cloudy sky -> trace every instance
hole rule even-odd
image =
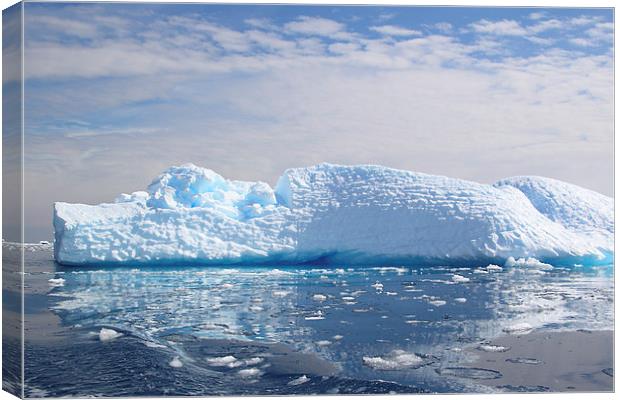
[[[36,240],[51,237],[51,202],[56,201],[95,203],[112,200],[119,193],[145,189],[152,178],[169,165],[189,162],[208,167],[229,178],[275,182],[284,169],[327,161],[342,164],[370,163],[491,183],[503,177],[528,174],[548,176],[581,185],[608,195],[613,195],[613,17],[611,9],[376,7],[166,5],[128,4],[25,4],[26,239]]]

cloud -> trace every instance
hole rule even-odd
[[[137,135],[152,134],[157,132],[161,132],[161,129],[155,128],[151,128],[137,127],[133,128],[132,127],[119,129],[109,128],[89,129],[77,131],[67,131],[62,134],[65,138],[75,139],[98,136],[105,135]]]
[[[444,33],[448,33],[452,31],[453,27],[453,25],[447,22],[440,22],[435,24],[434,23],[434,28],[438,29],[440,32]]]
[[[565,24],[561,21],[557,19],[547,19],[537,24],[527,27],[527,30],[532,33],[539,33],[544,32],[550,30],[555,30],[564,28]]]
[[[606,41],[611,42],[613,39],[613,31],[614,27],[613,23],[596,23],[593,28],[589,29],[585,32],[589,37],[596,41]]]
[[[371,30],[387,36],[417,36],[422,35],[422,32],[418,30],[409,29],[397,26],[391,25],[385,25],[381,26],[371,26],[369,29]]]
[[[269,19],[263,18],[249,18],[244,20],[244,23],[253,27],[263,29],[269,30],[273,29],[277,29],[277,26],[273,25],[271,21]]]
[[[332,36],[344,32],[344,25],[341,23],[330,19],[315,17],[301,16],[294,21],[286,23],[284,26],[285,30],[294,33],[307,35],[326,36]]]
[[[568,41],[573,44],[577,46],[585,47],[589,47],[594,45],[594,43],[593,41],[589,39],[579,38],[570,38]]]
[[[46,15],[34,15],[28,19],[29,23],[36,27],[36,29],[43,30],[61,31],[67,35],[71,35],[83,38],[93,38],[99,33],[96,25],[88,23],[69,19]]]
[[[33,211],[28,222],[48,221],[50,201],[102,202],[112,200],[117,193],[143,189],[151,178],[169,165],[192,161],[235,179],[275,181],[283,169],[326,161],[338,163],[372,163],[487,182],[515,174],[536,174],[562,179],[609,194],[613,192],[613,55],[610,42],[611,25],[597,19],[581,25],[566,23],[561,29],[547,17],[528,23],[508,20],[477,22],[465,36],[457,23],[439,34],[380,37],[334,19],[300,17],[280,22],[262,20],[228,25],[205,16],[160,14],[146,20],[112,14],[105,10],[87,13],[93,22],[99,15],[121,20],[92,23],[97,36],[77,40],[62,35],[62,26],[49,24],[30,39],[26,51],[28,160],[28,205]],[[569,40],[598,41],[600,48],[567,46]],[[83,22],[78,16],[65,9],[52,17]],[[511,47],[515,31],[525,31],[517,45]],[[539,25],[539,37],[530,28]]]
[[[539,20],[545,17],[546,15],[546,13],[542,12],[534,12],[530,14],[529,14],[528,18],[532,20]]]
[[[555,39],[549,38],[544,38],[532,36],[529,36],[525,38],[533,43],[544,46],[548,46],[552,45],[557,42],[556,41]]]
[[[527,34],[527,30],[520,25],[518,21],[505,19],[498,21],[492,21],[484,19],[471,24],[469,25],[475,32],[489,34],[498,35],[521,36]]]
[[[337,43],[331,44],[328,48],[330,52],[340,54],[344,54],[359,50],[361,46],[357,43],[349,43],[339,42]]]
[[[569,19],[568,23],[572,25],[579,26],[590,25],[600,21],[600,17],[596,16],[578,16],[580,17],[576,17]]]

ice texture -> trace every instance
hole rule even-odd
[[[613,199],[589,190],[548,178],[522,177],[504,179],[492,185],[371,165],[345,166],[326,164],[285,170],[273,190],[267,183],[229,180],[209,169],[188,164],[167,169],[143,191],[119,195],[115,202],[96,205],[72,204],[60,202],[54,204],[55,259],[65,265],[164,264],[277,264],[319,262],[324,264],[393,265],[415,262],[458,264],[475,262],[504,264],[511,256],[513,260],[535,258],[543,262],[602,264],[613,262]]]

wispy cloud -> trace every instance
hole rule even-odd
[[[445,33],[449,33],[452,31],[453,27],[453,25],[447,22],[440,22],[435,24],[432,26],[440,31],[440,32]]]
[[[499,35],[522,36],[527,34],[527,30],[522,27],[520,23],[514,20],[509,20],[505,19],[497,21],[492,21],[484,19],[471,24],[470,26],[475,32],[488,34]]]
[[[384,25],[380,26],[373,26],[368,29],[379,33],[383,35],[392,36],[417,36],[422,35],[422,31],[411,29],[405,28],[393,25]]]
[[[336,35],[342,33],[344,29],[344,25],[341,23],[330,19],[304,16],[301,16],[294,21],[286,23],[283,27],[289,32],[307,35],[328,36]]]

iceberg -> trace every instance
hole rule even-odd
[[[613,199],[568,183],[541,177],[519,177],[504,179],[492,185],[371,165],[344,166],[323,163],[312,167],[286,169],[273,189],[268,183],[229,180],[211,170],[190,164],[168,168],[151,183],[146,190],[118,196],[114,203],[89,205],[58,202],[54,204],[54,253],[56,262],[67,265],[161,265],[288,264],[311,263],[350,265],[398,265],[416,263],[464,264],[468,263],[505,265],[506,260],[537,258],[540,262],[591,265],[612,263],[614,234]]]

